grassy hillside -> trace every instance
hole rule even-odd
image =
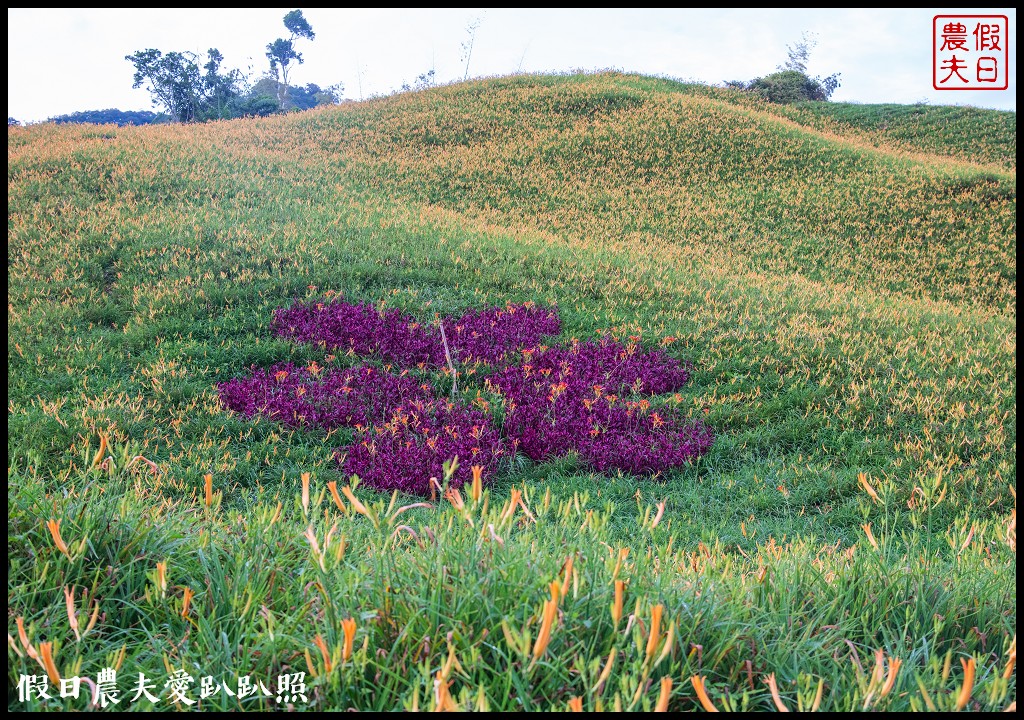
[[[1014,171],[1016,166],[1016,113],[992,111],[970,107],[879,104],[821,103],[802,103],[787,109],[786,114],[805,124],[839,133],[863,131],[864,137],[872,141],[892,147],[953,157],[981,164],[992,163]]]
[[[1016,698],[1014,676],[1003,677],[1015,624],[1015,113],[956,114],[957,149],[936,140],[944,111],[776,108],[727,92],[629,75],[489,79],[270,119],[145,128],[51,126],[9,128],[9,633],[23,617],[29,645],[52,641],[57,673],[93,676],[120,652],[123,677],[165,677],[177,667],[220,680],[306,671],[310,704],[331,708],[425,708],[451,703],[498,708],[633,707],[695,708],[702,676],[714,704],[765,709],[780,703],[827,708],[1002,708]],[[352,366],[359,360],[285,342],[268,331],[274,308],[336,295],[402,309],[420,319],[525,300],[558,305],[565,337],[633,336],[695,366],[692,381],[671,401],[709,423],[718,437],[700,461],[654,479],[594,474],[573,458],[509,464],[478,502],[436,499],[430,508],[397,509],[422,499],[356,490],[369,509],[332,498],[326,483],[348,484],[331,456],[339,438],[230,414],[219,403],[215,384],[285,360]],[[94,629],[77,643],[61,587],[77,592],[79,614],[101,607]],[[18,674],[42,672],[18,641],[10,651],[9,697],[16,708]],[[201,701],[208,708],[273,706],[275,698],[238,700],[222,694]],[[620,619],[613,613],[618,580],[629,581]],[[356,620],[356,644],[349,655],[343,618]],[[301,473],[312,473],[311,499],[299,501]],[[44,524],[61,519],[65,553]],[[546,617],[552,644],[536,652]]]

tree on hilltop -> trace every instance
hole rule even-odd
[[[285,105],[288,95],[289,74],[293,61],[298,64],[303,64],[302,53],[295,51],[294,42],[302,37],[311,41],[315,39],[315,34],[307,20],[303,16],[302,11],[297,9],[287,13],[284,17],[284,24],[291,34],[287,39],[279,38],[267,45],[266,55],[269,60],[272,74],[279,81],[278,88],[278,101],[280,109],[285,109]]]
[[[191,122],[268,115],[290,109],[307,109],[323,104],[335,104],[340,102],[343,87],[340,83],[324,88],[311,83],[303,87],[289,88],[289,74],[295,63],[303,63],[302,54],[295,50],[295,41],[300,38],[314,40],[315,34],[300,10],[294,10],[284,15],[284,24],[290,33],[289,39],[279,38],[266,46],[272,72],[252,86],[248,75],[236,69],[227,70],[222,67],[224,57],[215,47],[208,50],[205,58],[190,52],[164,52],[150,48],[124,57],[134,65],[133,88],[144,87],[150,92],[153,104],[162,108],[173,122]]]
[[[119,126],[131,125],[136,126],[165,122],[169,120],[167,115],[154,113],[149,111],[124,111],[112,108],[100,110],[78,111],[48,118],[47,122],[51,122],[55,124],[115,124]]]
[[[740,81],[728,81],[726,86],[751,92],[771,102],[785,104],[803,101],[827,101],[840,85],[840,73],[835,73],[825,78],[817,77],[812,78],[806,73],[811,52],[818,43],[813,34],[804,31],[799,41],[787,46],[787,61],[782,65],[777,66],[778,72],[746,82]]]
[[[240,96],[244,79],[239,70],[221,71],[223,56],[215,47],[208,50],[206,63],[200,67],[200,56],[190,52],[169,52],[165,54],[158,50],[150,48],[124,57],[135,66],[133,88],[139,88],[145,85],[151,95],[153,104],[162,107],[174,122],[191,122],[236,116],[238,112],[231,106],[234,99]]]

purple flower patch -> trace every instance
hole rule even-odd
[[[289,427],[318,427],[329,429],[369,424],[376,418],[382,417],[406,400],[434,397],[429,385],[419,385],[412,377],[395,375],[371,366],[362,366],[348,370],[336,369],[325,370],[314,363],[307,367],[297,367],[290,363],[281,363],[266,370],[256,369],[249,378],[237,378],[221,384],[218,388],[222,405],[249,418],[260,414],[276,420]]]
[[[460,464],[450,482],[451,487],[460,487],[471,478],[471,465],[483,466],[483,478],[486,482],[493,475],[499,459],[507,453],[504,443],[488,417],[476,410],[466,408],[448,400],[437,399],[421,400],[408,400],[385,416],[382,422],[369,427],[359,426],[356,440],[348,447],[337,451],[344,473],[358,475],[367,485],[382,490],[398,489],[407,492],[426,495],[430,493],[430,477],[443,479],[443,463],[457,455]]]
[[[438,325],[423,325],[398,311],[334,300],[326,303],[298,303],[275,312],[272,328],[279,337],[363,356],[374,356],[389,364],[385,370],[366,365],[346,370],[282,363],[218,385],[222,405],[246,417],[265,415],[293,428],[356,428],[355,442],[335,452],[345,474],[357,474],[371,487],[428,495],[431,477],[442,478],[444,462],[458,456],[460,463],[451,483],[458,488],[471,477],[471,466],[480,465],[487,480],[497,471],[499,460],[518,451],[537,461],[576,451],[582,460],[599,472],[622,471],[637,474],[656,474],[684,464],[709,451],[714,433],[701,420],[688,420],[675,408],[653,406],[648,398],[681,389],[690,379],[690,369],[660,350],[642,351],[635,338],[625,345],[607,337],[565,345],[541,346],[543,338],[557,336],[561,328],[557,310],[528,303],[468,312],[458,318],[442,318],[450,356],[456,364],[486,363],[497,369],[484,383],[506,401],[503,427],[497,429],[489,415],[435,395],[432,387],[409,376],[409,371],[446,368],[445,346]],[[398,375],[389,371],[393,365],[403,369]]]
[[[367,303],[351,304],[339,300],[328,303],[295,303],[291,308],[276,310],[272,328],[277,336],[303,343],[318,345],[335,350],[350,350],[358,356],[375,356],[405,368],[424,367],[440,367],[445,361],[439,333],[430,332],[412,318],[395,309],[381,310]]]
[[[546,336],[558,336],[562,325],[555,309],[537,307],[531,303],[524,305],[508,305],[503,308],[494,308],[469,312],[457,319],[445,319],[446,336],[450,347],[464,364],[480,361],[493,365],[499,364],[513,351],[536,346]]]
[[[647,399],[633,400],[629,397],[657,394],[679,389],[689,378],[689,371],[662,351],[641,352],[635,343],[623,344],[606,339],[524,352],[522,365],[509,367],[487,380],[488,385],[506,398],[505,428],[508,436],[518,439],[522,452],[535,461],[577,450],[587,463],[602,472],[618,469],[636,473],[655,473],[682,464],[707,451],[713,435],[701,422],[688,422],[667,411],[655,412]]]
[[[290,308],[276,310],[272,328],[279,337],[336,350],[351,350],[355,355],[377,357],[405,368],[439,368],[446,364],[442,337],[438,326],[424,326],[397,309],[381,310],[367,303],[351,304],[337,300],[327,303],[296,303]],[[545,336],[554,336],[560,333],[560,320],[555,309],[538,307],[532,303],[469,312],[457,318],[444,318],[446,337],[452,359],[468,363],[480,361],[496,365],[510,352],[535,346]]]

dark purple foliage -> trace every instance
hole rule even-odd
[[[556,309],[544,308],[528,303],[468,312],[459,318],[445,320],[445,329],[449,348],[464,363],[480,361],[495,365],[503,361],[508,353],[521,349],[534,347],[546,336],[556,336],[560,333],[561,325]]]
[[[487,383],[506,398],[505,430],[509,437],[517,439],[524,454],[536,461],[574,450],[598,471],[620,469],[637,473],[654,473],[683,463],[707,451],[713,436],[700,422],[689,423],[664,410],[661,415],[652,411],[648,400],[633,401],[623,396],[662,393],[678,389],[690,378],[687,369],[661,351],[640,352],[635,343],[624,345],[605,339],[524,352],[524,364],[507,368],[489,379]]]
[[[530,368],[535,380],[562,375],[573,377],[573,382],[582,386],[599,385],[604,393],[622,395],[629,393],[641,395],[656,395],[679,390],[689,381],[689,369],[670,357],[661,349],[643,352],[635,342],[624,345],[607,337],[595,341],[575,342],[567,346],[553,346],[543,350],[533,349],[524,352],[520,369]],[[504,375],[514,368],[509,368]]]
[[[435,397],[432,388],[406,375],[411,368],[436,369],[447,365],[439,327],[422,325],[399,311],[335,300],[327,303],[299,304],[275,312],[273,328],[280,337],[376,357],[404,369],[400,375],[366,365],[347,370],[279,364],[218,386],[223,406],[247,417],[263,414],[292,427],[357,428],[356,441],[336,453],[345,473],[357,474],[373,488],[429,494],[431,477],[443,478],[443,462],[457,456],[460,466],[450,483],[457,488],[471,478],[471,465],[483,466],[485,479],[492,476],[501,457],[518,448],[534,461],[574,452],[596,470],[656,474],[706,453],[714,439],[711,430],[700,421],[690,421],[671,408],[653,409],[647,397],[678,390],[690,379],[689,369],[660,350],[644,351],[633,341],[624,345],[609,338],[549,347],[539,345],[542,339],[561,332],[557,309],[526,304],[486,309],[443,320],[450,353],[460,363],[482,362],[499,368],[486,384],[505,398],[505,422],[500,433],[486,413]]]
[[[636,403],[626,403],[626,407],[603,406],[594,409],[588,420],[596,421],[587,435],[577,446],[581,458],[600,472],[619,470],[639,475],[660,473],[672,467],[680,466],[707,452],[713,440],[711,430],[701,421],[688,421],[666,411],[661,414],[649,410],[644,401]]]
[[[397,309],[381,310],[367,303],[352,304],[341,301],[307,304],[298,302],[289,308],[276,310],[272,327],[277,335],[303,343],[318,344],[330,349],[350,350],[358,356],[373,355],[404,368],[441,366],[445,361],[439,331],[429,330]]]
[[[399,489],[409,493],[430,494],[430,477],[443,479],[443,462],[457,456],[460,465],[448,484],[452,487],[460,487],[471,478],[471,465],[483,466],[483,479],[488,480],[495,470],[497,462],[506,452],[501,438],[486,415],[447,400],[408,400],[390,413],[380,424],[361,429],[354,443],[337,453],[346,474],[356,474],[369,486],[383,490]]]
[[[256,368],[248,378],[237,378],[219,385],[220,398],[225,407],[248,417],[260,414],[273,418],[290,427],[320,427],[326,429],[367,425],[385,416],[407,399],[426,399],[434,396],[430,386],[418,384],[414,379],[389,373],[370,366],[362,366],[346,370],[338,369],[325,370],[313,364],[309,367],[297,367],[290,363],[282,363],[265,370]]]
[[[336,300],[328,303],[295,303],[291,308],[276,310],[272,328],[278,336],[331,349],[349,350],[358,355],[373,355],[404,368],[421,367],[439,368],[447,364],[440,330],[435,326],[424,326],[395,309],[381,310],[367,303],[352,304]],[[498,363],[510,352],[536,345],[542,337],[560,333],[560,322],[556,310],[529,303],[469,312],[458,318],[444,318],[445,331],[453,361]]]

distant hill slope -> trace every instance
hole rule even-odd
[[[1010,168],[1015,152],[1014,114],[953,108],[830,105],[774,106],[732,91],[609,72],[591,76],[525,76],[478,81],[329,108],[261,123],[218,124],[188,128],[193,147],[205,147],[217,157],[253,160],[252,148],[289,149],[288,157],[314,175],[342,171],[405,201],[441,207],[505,225],[523,225],[604,247],[616,243],[680,248],[691,263],[728,263],[766,273],[796,273],[815,281],[850,284],[873,291],[1000,308],[1015,308],[1015,172]],[[17,149],[39,133],[9,139],[9,179],[43,162],[33,157],[37,148]],[[109,166],[115,157],[91,151],[91,159]]]
[[[981,164],[995,164],[1007,169],[1016,169],[1016,113],[975,107],[884,104],[870,104],[827,102],[807,102],[790,105],[772,104],[740,91],[635,75],[622,75],[620,80],[628,86],[652,92],[697,95],[760,110],[796,121],[811,128],[898,151],[934,154]]]
[[[804,103],[780,109],[780,113],[814,127],[839,132],[859,131],[872,140],[892,147],[943,155],[980,163],[993,163],[1014,171],[1016,164],[1016,113],[967,107],[914,105],[829,103]]]
[[[635,77],[609,74],[569,78],[523,77],[483,81],[387,98],[297,118],[293,126],[314,165],[332,156],[366,181],[410,201],[440,206],[504,224],[523,224],[601,246],[622,241],[650,249],[665,244],[685,248],[692,262],[738,262],[737,267],[772,273],[798,273],[812,280],[853,284],[872,290],[1004,308],[1015,308],[1015,173],[992,165],[929,153],[909,140],[891,144],[879,135],[823,118],[818,110],[782,108],[751,100],[734,92]],[[1013,156],[1014,134],[990,136],[989,160]],[[913,121],[904,118],[903,135],[913,136]],[[970,135],[958,147],[971,147]]]

